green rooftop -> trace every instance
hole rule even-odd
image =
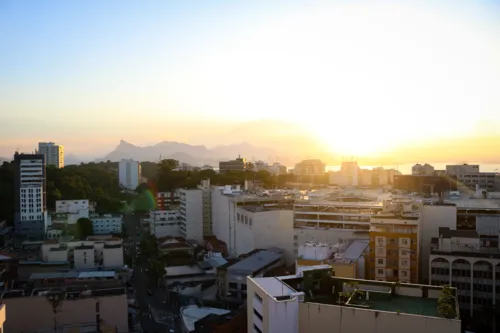
[[[353,300],[354,298],[350,301],[348,305],[382,311],[406,313],[407,314],[420,315],[434,317],[443,317],[437,313],[437,299],[426,298],[406,296],[396,295],[392,295],[388,293],[369,291],[369,300],[361,299]]]

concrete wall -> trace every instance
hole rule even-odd
[[[213,234],[220,240],[226,243],[228,250],[229,254],[234,254],[234,249],[231,245],[231,239],[230,235],[232,228],[234,225],[234,203],[230,201],[230,198],[226,196],[221,194],[221,191],[217,187],[213,187],[211,191],[212,195],[212,220]]]
[[[361,332],[366,333],[399,333],[403,332],[408,333],[440,333],[444,332],[451,333],[457,333],[461,332],[461,322],[457,320],[402,314],[380,311],[369,310],[314,303],[299,303],[299,333],[357,333]]]
[[[111,268],[122,267],[124,266],[123,249],[122,247],[118,248],[104,248],[103,251],[103,266],[107,268]]]
[[[423,205],[421,211],[420,225],[419,232],[419,260],[420,264],[419,269],[419,281],[422,283],[428,283],[429,273],[430,242],[432,237],[438,237],[439,227],[448,227],[453,230],[456,229],[457,221],[457,211],[456,206],[440,205]]]
[[[39,330],[47,330],[53,328],[54,324],[54,316],[52,307],[45,297],[21,297],[19,298],[7,298],[2,300],[7,308],[7,319],[4,326],[6,332],[35,332]],[[93,298],[76,300],[67,300],[63,302],[61,310],[57,315],[57,324],[62,325],[89,322],[95,322],[96,318],[95,308],[97,299]],[[108,325],[114,327],[118,327],[118,332],[128,332],[128,323],[127,302],[126,295],[121,295],[117,296],[111,296],[99,297],[101,318]]]

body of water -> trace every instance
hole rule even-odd
[[[378,167],[382,167],[385,169],[395,169],[399,171],[403,174],[411,174],[411,170],[415,163],[410,164],[388,165],[373,166],[369,166],[359,165],[360,168],[365,169],[372,169]],[[467,164],[480,164],[480,172],[496,172],[500,173],[500,164],[491,164],[471,163]],[[431,165],[437,170],[445,170],[447,165],[451,165],[455,163],[428,163]],[[340,165],[336,166],[326,166],[326,171],[336,171],[340,170]],[[426,164],[425,163],[420,164]]]

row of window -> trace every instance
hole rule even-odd
[[[248,216],[238,213],[237,214],[237,221],[245,224],[252,225],[252,218],[249,218]]]

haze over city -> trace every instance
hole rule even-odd
[[[65,146],[67,153],[95,158],[104,156],[123,139],[137,145],[154,144],[165,140],[212,146],[246,141],[254,145],[295,152],[299,157],[312,156],[334,160],[346,156],[357,156],[376,163],[408,163],[425,158],[429,162],[467,161],[498,163],[500,116],[500,37],[499,4],[493,1],[398,2],[330,1],[197,1],[150,1],[146,3],[130,1],[1,1],[0,6],[0,38],[5,51],[0,56],[0,157],[11,157],[14,150],[32,151],[39,141],[55,141]]]

